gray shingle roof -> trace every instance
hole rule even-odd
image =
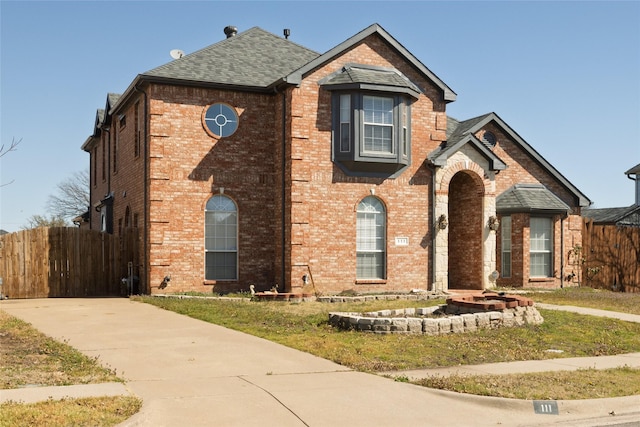
[[[563,213],[570,210],[569,206],[556,196],[543,185],[539,184],[516,184],[501,194],[496,197],[496,212],[501,213]]]
[[[337,89],[352,89],[357,88],[364,89],[391,90],[395,92],[401,90],[418,99],[421,92],[420,89],[398,70],[387,68],[375,67],[359,64],[347,64],[343,68],[320,81],[320,84],[326,87],[333,87]]]
[[[488,151],[492,151],[489,146],[476,138],[473,135],[491,122],[497,125],[521,147],[529,156],[546,170],[567,189],[576,197],[576,201],[578,205],[584,207],[590,205],[591,201],[559,172],[496,114],[492,112],[464,121],[458,121],[449,117],[447,119],[447,141],[440,147],[428,155],[428,159],[437,165],[441,157],[445,157],[449,153],[455,152],[456,147],[462,146],[465,141],[470,141],[483,147]]]
[[[266,88],[293,71],[319,56],[318,53],[256,27],[246,31],[156,68],[142,74],[143,78],[160,78],[251,88]]]
[[[492,114],[490,113],[473,118],[463,121],[459,121],[450,117],[447,118],[447,129],[446,133],[447,139],[447,143],[454,144],[457,140],[461,139],[465,135],[469,133],[473,133],[475,127],[489,117]]]
[[[621,225],[640,225],[640,206],[636,205],[633,205],[628,207],[602,208],[589,208],[583,209],[582,214],[585,217],[592,220],[596,223],[603,223]]]
[[[475,148],[479,153],[489,161],[491,170],[504,170],[507,166],[498,156],[494,154],[491,147],[476,138],[473,134],[485,123],[482,123],[494,114],[492,113],[461,122],[448,116],[447,119],[447,140],[427,156],[428,160],[436,166],[443,166],[449,157],[459,150],[464,145],[469,144]]]

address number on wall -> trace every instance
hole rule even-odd
[[[407,237],[396,237],[395,240],[395,245],[398,246],[408,246],[409,244],[409,238]]]

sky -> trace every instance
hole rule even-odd
[[[97,109],[104,108],[108,93],[123,93],[136,76],[172,60],[169,51],[179,48],[188,54],[224,39],[223,27],[234,24],[241,32],[256,26],[281,36],[285,27],[291,30],[290,40],[322,54],[375,22],[379,24],[451,88],[458,98],[446,108],[448,115],[462,121],[493,111],[593,202],[593,207],[620,207],[634,204],[634,184],[623,173],[640,162],[640,2],[636,1],[497,1],[281,1],[0,1],[0,145],[10,146],[12,140],[22,140],[17,150],[0,157],[0,230],[19,231],[32,215],[48,215],[45,204],[61,182],[89,166],[89,155],[79,148],[92,133]]]

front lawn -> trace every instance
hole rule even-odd
[[[640,351],[640,325],[611,319],[594,317],[559,311],[539,310],[546,321],[540,325],[479,331],[472,333],[431,336],[401,334],[381,335],[339,330],[328,325],[328,312],[333,311],[371,311],[389,308],[419,307],[444,301],[407,301],[403,300],[332,304],[313,302],[300,303],[248,302],[140,297],[141,301],[206,321],[261,337],[328,359],[357,370],[375,372],[487,363],[567,357],[602,356]]]

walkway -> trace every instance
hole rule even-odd
[[[126,391],[142,398],[144,402],[141,412],[125,422],[124,426],[267,426],[393,426],[397,425],[478,426],[529,426],[552,425],[573,426],[630,425],[640,419],[640,396],[608,399],[557,402],[558,415],[536,413],[534,404],[530,401],[474,396],[429,389],[351,370],[323,359],[258,338],[126,299],[42,299],[0,301],[1,309],[32,324],[41,331],[59,340],[64,340],[90,357],[95,357],[127,379]],[[10,391],[0,389],[0,399],[4,399]],[[28,397],[34,389],[21,389]]]

